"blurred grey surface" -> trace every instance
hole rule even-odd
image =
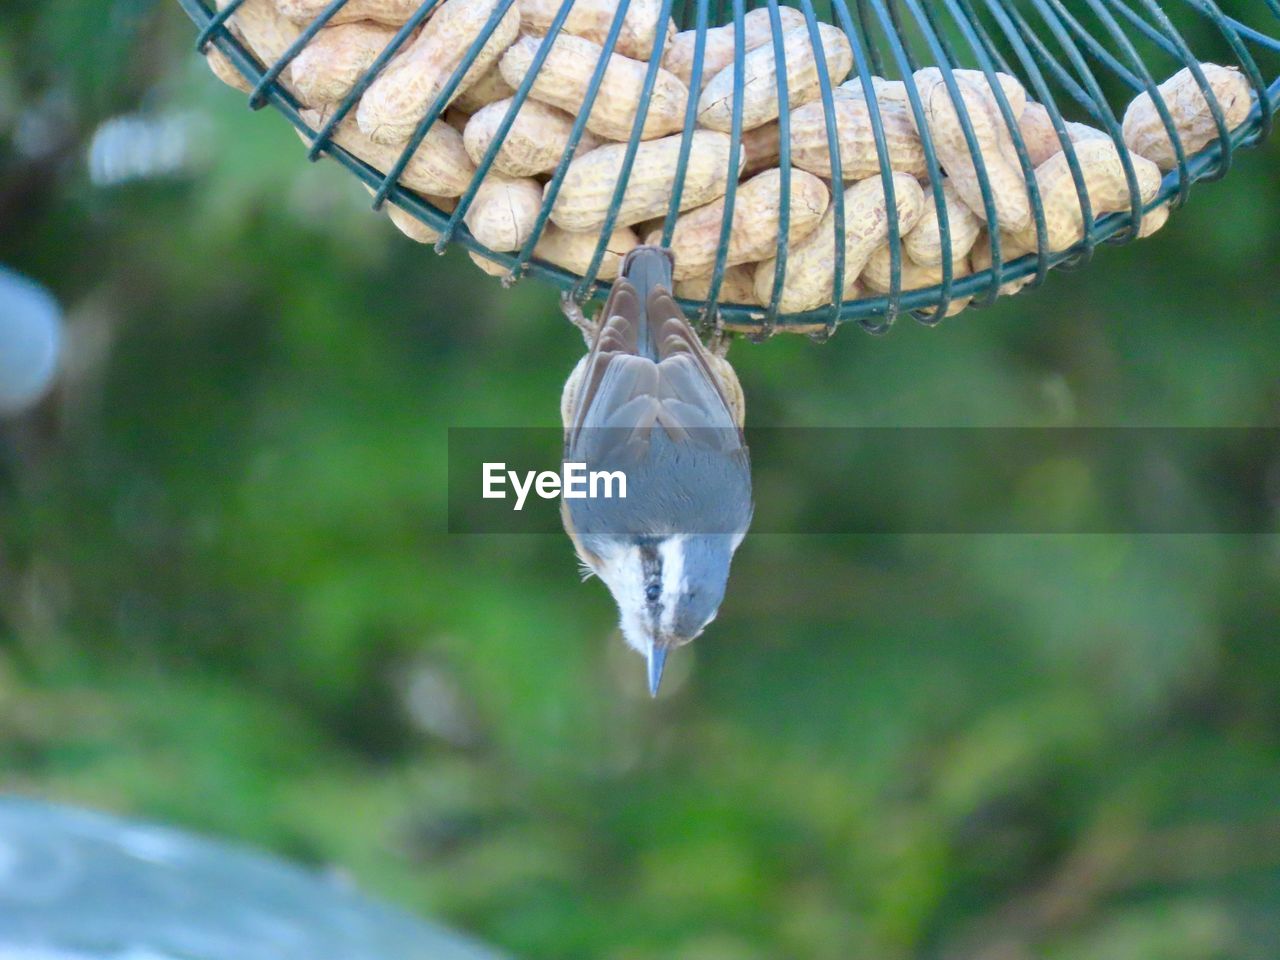
[[[451,932],[365,898],[337,882],[243,848],[196,837],[177,830],[27,799],[0,797],[0,957],[4,960],[387,960],[498,960],[499,955]]]
[[[0,416],[20,413],[37,402],[49,388],[56,374],[61,340],[61,312],[55,300],[46,289],[18,273],[0,266]]]

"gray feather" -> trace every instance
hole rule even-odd
[[[681,533],[742,533],[751,521],[750,464],[745,442],[695,333],[669,292],[670,266],[666,254],[656,248],[637,248],[609,298],[576,403],[573,423],[566,433],[565,460],[586,463],[589,470],[622,470],[628,477],[628,497],[624,504],[588,499],[565,504],[579,533],[661,535]]]

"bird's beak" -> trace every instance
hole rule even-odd
[[[657,696],[668,651],[667,647],[651,643],[648,649],[648,676],[650,693],[653,698]]]

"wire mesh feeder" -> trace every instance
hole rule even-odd
[[[329,153],[371,189],[375,210],[388,200],[420,223],[441,252],[451,240],[504,267],[509,282],[529,273],[561,288],[567,309],[608,293],[601,275],[614,229],[635,221],[620,217],[659,82],[668,82],[663,57],[679,44],[688,58],[687,96],[672,177],[650,236],[668,246],[689,200],[688,180],[702,91],[716,69],[731,92],[728,156],[714,265],[696,300],[683,298],[685,308],[732,329],[764,337],[781,330],[828,336],[842,320],[882,333],[904,311],[929,325],[968,301],[987,306],[1003,291],[1042,282],[1050,267],[1086,261],[1100,242],[1126,242],[1185,201],[1192,182],[1224,176],[1238,147],[1257,144],[1268,134],[1280,94],[1280,39],[1280,0],[1254,0],[1247,23],[1207,0],[1112,0],[838,0],[826,4],[695,0],[297,0],[219,0],[216,13],[202,0],[178,0],[200,29],[197,47],[208,51],[216,73],[247,91],[253,109],[271,103],[310,141],[310,159]],[[872,296],[852,283],[867,258],[845,241],[865,224],[847,219],[845,190],[829,190],[834,239],[823,273],[825,303],[789,312],[782,310],[789,253],[801,242],[793,233],[791,115],[806,102],[822,105],[828,185],[847,186],[838,103],[850,95],[865,101],[883,197],[883,293]],[[479,243],[464,221],[558,37],[571,29],[599,41],[601,47],[559,160],[545,175],[541,207],[517,250],[495,251]],[[642,79],[629,136],[624,139],[610,202],[586,267],[572,273],[539,257],[539,243],[555,220],[553,209],[583,140],[620,38],[634,45],[636,17],[655,17],[651,50],[633,73]],[[404,187],[400,178],[452,102],[477,80],[473,68],[518,15],[538,38],[529,68],[509,96],[511,102],[453,207]],[[410,48],[420,27],[450,3],[469,4],[480,28],[433,84],[424,82],[407,141],[371,154],[337,145],[342,125],[396,54]],[[754,274],[757,303],[725,302],[731,230],[747,136],[770,133],[754,109],[744,118],[745,89],[755,86],[762,50],[777,140],[778,213],[775,247]],[[906,259],[896,208],[894,158],[887,130],[889,109],[907,110],[923,150],[922,195],[932,198],[942,254],[934,283],[904,291]],[[286,69],[321,32],[365,16],[382,22],[389,37],[315,120],[291,89]],[[1019,249],[995,228],[975,242],[973,271],[957,236],[956,212],[999,225],[993,154],[982,144],[983,121],[1001,123],[1009,136],[1002,162],[1017,170],[1036,240]],[[1051,128],[1070,176],[1079,220],[1069,245],[1055,244],[1018,94],[1024,93]],[[1059,104],[1115,145],[1127,195],[1107,213],[1095,216],[1098,193],[1084,181],[1077,130]],[[1144,192],[1122,123],[1112,105],[1146,93],[1166,154],[1158,190]],[[936,64],[969,157],[933,136],[925,103],[916,83],[896,84],[898,103],[890,107],[886,80],[905,78]],[[1249,86],[1248,102],[1227,102],[1206,73],[1228,63]],[[1199,129],[1189,138],[1175,111],[1188,109],[1157,84],[1181,69],[1178,97],[1198,97]],[[971,211],[948,205],[943,170],[955,181],[968,165]],[[787,23],[817,52],[805,74],[786,51]],[[961,90],[981,84],[994,115],[979,117]],[[852,67],[831,56],[831,25],[847,40]],[[746,29],[749,7],[757,29]]]

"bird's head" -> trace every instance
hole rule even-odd
[[[580,552],[587,567],[608,586],[618,606],[621,630],[627,643],[647,658],[650,693],[656,695],[668,652],[695,639],[716,616],[724,596],[732,556],[743,537],[739,534],[701,534],[654,536],[610,535],[583,536]]]

